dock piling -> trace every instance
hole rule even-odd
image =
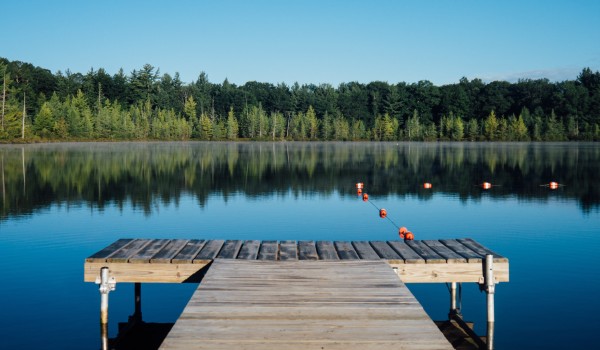
[[[494,305],[495,283],[494,273],[493,266],[493,255],[487,253],[485,263],[485,289],[487,296],[487,336],[486,341],[487,349],[490,350],[494,349],[494,326],[495,322]]]
[[[457,292],[457,287],[458,283],[456,282],[451,282],[450,285],[450,302],[449,319],[452,319],[453,316],[461,315],[460,306],[459,306],[462,302],[462,295],[461,291],[462,287],[463,286],[459,285],[458,290],[458,295]]]
[[[116,287],[116,282],[113,276],[109,278],[109,267],[103,267],[100,272],[100,276],[96,280],[96,282],[99,286],[99,291],[101,295],[100,318],[101,334],[102,350],[108,350],[108,296],[109,292],[114,291]]]

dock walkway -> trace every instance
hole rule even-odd
[[[452,349],[452,347],[410,292],[385,261],[281,261],[277,262],[218,259],[214,262],[161,347],[166,350],[189,349],[193,350],[248,349],[301,349],[305,350],[338,349],[350,350],[355,349]]]

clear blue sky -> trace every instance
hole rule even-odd
[[[49,69],[54,73],[59,70],[86,73],[92,68],[104,68],[111,76],[121,68],[128,74],[148,63],[160,69],[161,74],[178,72],[185,83],[193,82],[203,70],[211,82],[221,83],[225,78],[239,85],[251,80],[275,83],[327,83],[385,81],[391,83],[429,80],[438,85],[457,82],[461,77],[514,81],[519,78],[548,78],[552,81],[574,79],[584,66],[600,71],[600,0],[530,1],[524,0],[470,1],[396,0],[333,1],[321,0],[228,0],[198,1],[54,0],[6,0],[2,3],[0,57],[28,62]]]

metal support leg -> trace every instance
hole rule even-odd
[[[451,319],[453,315],[456,315],[457,313],[456,293],[456,289],[457,285],[456,282],[451,282],[450,293],[450,302],[449,319]]]
[[[96,280],[96,282],[99,286],[99,290],[101,295],[100,318],[101,338],[102,346],[102,350],[108,350],[108,296],[109,292],[115,290],[116,284],[114,277],[109,278],[109,271],[108,267],[103,267],[100,272],[100,276]]]
[[[142,317],[141,298],[141,283],[135,283],[134,286],[134,292],[135,304],[134,313],[132,317],[134,322],[136,323],[142,321]]]
[[[494,349],[494,326],[495,322],[494,305],[495,283],[493,268],[493,255],[486,255],[485,270],[485,289],[487,296],[487,337],[486,341],[487,349],[490,350]]]

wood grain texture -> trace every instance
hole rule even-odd
[[[317,241],[316,243],[316,247],[318,255],[320,260],[339,260],[336,250],[332,241]]]
[[[364,349],[368,350],[397,349],[453,349],[451,346],[387,263],[380,261],[341,260],[337,261],[247,261],[219,259],[211,265],[204,279],[162,345],[160,349],[249,349],[292,349]]]
[[[421,256],[424,258],[426,263],[443,263],[447,262],[445,258],[442,257],[433,250],[428,246],[421,241],[417,241],[411,240],[413,241],[407,241],[406,244]]]
[[[281,241],[280,244],[280,260],[284,261],[291,260],[298,260],[297,244],[296,241]]]
[[[237,258],[239,259],[248,260],[256,260],[257,258],[260,245],[261,242],[257,240],[246,240],[243,244]]]
[[[485,255],[490,254],[494,255],[493,262],[507,262],[508,259],[501,255],[493,251],[470,238],[466,238],[464,239],[457,239],[457,241],[463,244],[477,253],[481,255],[483,260],[485,260]]]
[[[319,258],[316,248],[315,242],[313,241],[299,241],[298,243],[299,259],[302,260],[318,260]]]
[[[272,241],[263,241],[259,250],[259,251],[257,259],[260,260],[266,260],[273,261],[278,260],[278,256],[279,250],[278,243],[279,242],[275,241],[270,240]]]
[[[169,239],[155,239],[152,240],[140,250],[129,258],[129,263],[149,263],[151,258],[153,257],[169,243]]]
[[[444,258],[449,263],[465,263],[467,262],[466,258],[465,258],[445,245],[441,242],[436,240],[423,240],[421,242],[434,251],[438,255]]]
[[[185,247],[189,240],[178,239],[174,239],[169,241],[167,245],[159,252],[151,258],[150,263],[170,263],[173,258]]]
[[[355,260],[360,259],[351,242],[344,242],[336,241],[335,243],[334,241],[334,246],[340,259],[345,260]]]
[[[353,241],[352,244],[361,259],[370,260],[378,260],[382,259],[379,256],[371,246],[368,241]]]
[[[123,263],[127,263],[132,256],[142,249],[147,245],[151,243],[151,240],[141,239],[137,239],[117,250],[106,259],[107,262]]]
[[[172,263],[180,264],[181,263],[192,263],[194,258],[197,256],[200,251],[204,246],[206,242],[205,240],[189,240],[186,244],[180,251],[172,260]]]
[[[97,262],[106,261],[106,259],[116,251],[133,241],[133,239],[119,239],[86,259],[87,262]]]
[[[240,240],[227,240],[223,245],[216,258],[231,259],[235,259],[237,256],[241,248],[243,242]]]
[[[224,240],[208,240],[204,245],[204,246],[198,254],[194,259],[194,264],[198,261],[205,261],[214,259],[218,254],[223,246],[225,242]]]
[[[439,241],[457,253],[466,258],[468,263],[481,263],[483,259],[482,256],[466,246],[455,239],[443,239]]]

